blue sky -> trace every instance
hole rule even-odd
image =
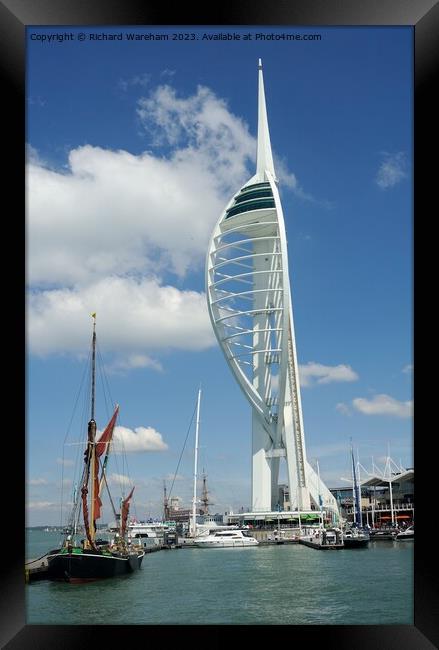
[[[204,264],[209,236],[226,202],[254,172],[257,122],[257,60],[263,59],[268,118],[286,223],[298,358],[301,369],[302,399],[308,459],[319,459],[321,475],[330,488],[344,484],[340,477],[348,477],[350,436],[366,468],[388,454],[405,466],[412,466],[412,28],[179,28],[29,28],[27,35],[27,268],[28,272],[27,491],[29,525],[60,523],[60,481],[64,479],[64,499],[70,498],[77,444],[84,431],[68,428],[89,345],[93,311],[97,312],[99,344],[114,399],[121,405],[119,434],[130,449],[127,468],[118,460],[108,470],[115,488],[122,473],[136,483],[135,513],[140,517],[161,514],[162,480],[174,474],[195,404],[198,385],[202,384],[200,469],[206,468],[215,512],[246,507],[250,504],[251,414],[213,336],[204,296]],[[194,41],[91,41],[88,33],[195,33]],[[173,491],[189,506],[192,487],[193,427]],[[321,41],[255,41],[255,33],[321,33]],[[251,41],[202,41],[203,33],[251,33]],[[74,33],[74,41],[31,41],[31,35],[63,34]],[[97,412],[98,427],[103,428],[108,413],[100,403]],[[86,41],[76,39],[84,31]]]

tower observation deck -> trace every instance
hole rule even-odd
[[[255,174],[232,197],[221,214],[210,239],[206,263],[206,288],[209,314],[217,339],[229,366],[252,407],[252,512],[269,512],[277,509],[280,461],[286,462],[291,508],[305,511],[322,506],[327,511],[338,513],[337,501],[307,461],[288,265],[287,243],[284,218],[277,185],[270,140],[261,59],[259,61],[257,165]]]

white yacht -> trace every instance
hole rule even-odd
[[[166,523],[160,522],[144,522],[130,521],[127,527],[127,531],[128,539],[132,545],[148,548],[163,545],[165,536],[166,533],[174,529]],[[108,527],[108,532],[117,533],[119,529],[119,522],[115,522]]]
[[[257,540],[241,530],[237,529],[238,530],[229,530],[217,531],[212,534],[194,539],[193,544],[199,548],[207,548],[242,547],[255,546],[259,544]]]
[[[410,526],[406,529],[401,531],[396,535],[395,539],[398,541],[410,540],[414,540],[414,525]]]

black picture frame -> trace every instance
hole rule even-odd
[[[434,79],[438,66],[439,6],[435,0],[316,0],[262,2],[258,0],[212,4],[208,11],[198,4],[177,3],[169,9],[158,3],[130,0],[119,3],[114,0],[76,0],[3,0],[0,4],[0,65],[2,73],[5,137],[10,136],[7,174],[16,182],[11,221],[20,223],[19,206],[25,208],[24,175],[24,149],[17,146],[25,141],[25,27],[32,25],[266,25],[330,26],[407,25],[413,27],[414,45],[415,122],[414,127],[414,222],[416,248],[419,234],[433,220],[436,208],[434,169],[428,163],[434,143],[438,106],[434,94]],[[0,645],[7,648],[75,648],[102,645],[110,640],[112,644],[147,644],[151,638],[169,647],[170,643],[183,643],[191,638],[197,643],[207,642],[210,648],[232,641],[250,643],[261,638],[259,626],[218,626],[219,634],[206,630],[208,639],[199,637],[199,626],[66,626],[25,625],[24,537],[17,523],[24,504],[25,467],[16,462],[13,476],[3,484],[3,504],[8,506],[9,515],[3,514],[2,585],[0,592]],[[345,626],[274,626],[265,629],[269,644],[284,635],[287,642],[312,647],[323,644],[325,648],[402,650],[408,648],[419,650],[439,647],[439,633],[436,619],[437,583],[433,574],[435,543],[428,540],[428,528],[434,523],[435,495],[424,435],[413,439],[417,474],[417,537],[415,551],[414,626],[350,626],[347,620]],[[6,427],[6,451],[1,455],[8,464],[25,457],[25,422],[22,429]],[[22,349],[23,317],[18,306],[16,325],[18,347],[7,351],[14,354],[10,367],[16,367]],[[417,276],[430,256],[423,247],[423,255],[415,255]],[[428,402],[415,390],[419,413]],[[14,273],[16,282],[25,279],[17,267]],[[20,229],[17,241],[26,242]],[[153,597],[153,584],[145,597]],[[14,516],[5,523],[12,511]],[[434,428],[434,420],[428,425]]]

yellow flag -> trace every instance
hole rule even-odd
[[[96,318],[96,312],[94,313],[93,313],[90,315],[94,318]]]

